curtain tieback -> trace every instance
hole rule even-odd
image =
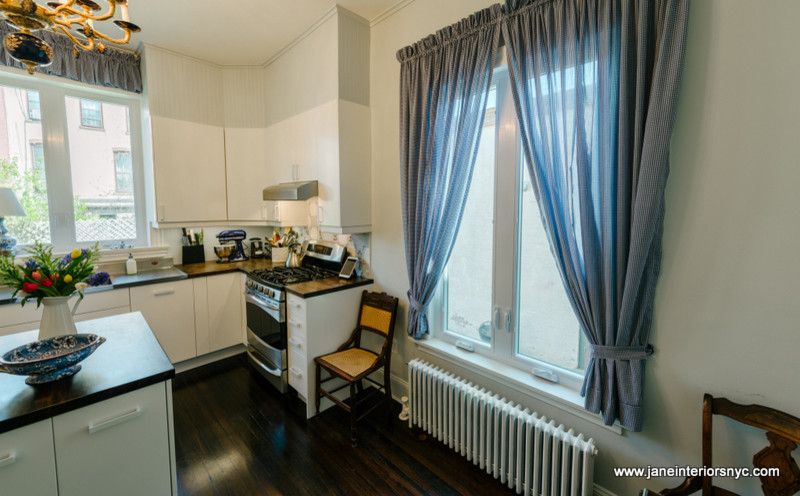
[[[421,304],[413,297],[411,292],[410,289],[407,293],[408,303],[410,307],[411,308],[419,312],[423,310],[423,308]]]
[[[652,345],[640,346],[610,346],[594,345],[590,344],[590,357],[594,359],[617,360],[642,360],[646,359],[654,353],[654,349]]]

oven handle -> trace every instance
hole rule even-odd
[[[249,293],[245,293],[245,301],[254,305],[258,307],[266,312],[275,319],[282,323],[282,320],[280,314],[280,307],[271,307],[265,302],[259,298],[248,292]]]
[[[248,356],[261,368],[270,374],[278,377],[282,377],[282,370],[278,368],[272,368],[263,363],[264,362],[257,357],[256,358],[255,354],[248,349],[247,352]]]

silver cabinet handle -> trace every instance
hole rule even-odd
[[[108,419],[96,423],[92,423],[88,425],[89,434],[94,434],[133,419],[141,415],[142,411],[141,407],[137,406],[135,408]]]
[[[505,329],[508,333],[512,332],[513,313],[513,309],[507,309],[505,316]]]
[[[3,467],[8,466],[12,464],[16,461],[16,455],[14,452],[10,452],[0,458],[0,468]]]
[[[153,291],[153,296],[164,296],[171,295],[175,293],[175,289],[169,288],[171,289],[167,289],[158,291]]]

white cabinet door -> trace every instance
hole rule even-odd
[[[53,448],[53,440],[52,423],[49,419],[14,430],[0,435],[0,494],[19,495],[56,496],[58,492],[57,487],[55,458]]]
[[[220,126],[215,126],[157,116],[152,116],[153,152],[153,162],[156,196],[156,214],[158,222],[194,222],[227,220],[226,183],[224,129]]]
[[[54,445],[58,469],[58,496],[113,495],[117,496],[168,495],[172,493],[168,421],[169,415],[166,394],[166,384],[162,382],[73,411],[53,418]]]
[[[175,363],[195,357],[197,353],[196,348],[194,298],[192,283],[189,279],[179,281],[169,282],[130,288],[131,306],[132,311],[141,311],[159,342],[171,361]]]
[[[215,351],[243,343],[243,328],[242,301],[244,288],[241,274],[239,272],[206,277],[209,338],[210,351]]]
[[[267,164],[266,149],[266,136],[267,130],[263,128],[225,128],[225,144],[227,175],[227,185],[228,219],[233,220],[268,220],[269,213],[265,204],[262,200],[262,190],[276,181],[276,177],[271,171],[275,164]]]

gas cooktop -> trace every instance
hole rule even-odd
[[[269,269],[257,270],[249,273],[249,277],[262,284],[268,285],[279,288],[287,285],[319,279],[327,278],[336,275],[335,272],[320,268],[311,266],[293,268],[283,267],[276,267]]]

